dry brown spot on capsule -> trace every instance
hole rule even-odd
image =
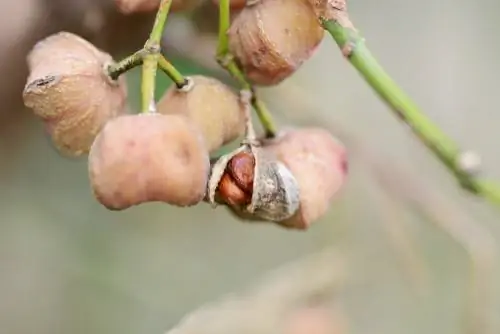
[[[231,53],[235,56],[237,61],[242,67],[247,76],[254,84],[263,85],[276,85],[292,75],[312,54],[322,40],[324,33],[310,4],[303,0],[265,0],[244,8],[232,23],[229,32],[229,45]]]
[[[210,165],[207,151],[198,129],[185,117],[177,115],[141,114],[122,116],[110,121],[95,140],[89,156],[89,174],[92,187],[96,198],[109,209],[120,210],[146,202],[163,202],[179,206],[191,206],[201,201],[205,194]]]
[[[28,55],[29,75],[23,94],[24,103],[29,108],[46,123],[46,128],[49,132],[56,147],[64,154],[77,156],[88,152],[95,137],[102,127],[108,120],[117,116],[125,111],[126,103],[126,85],[125,78],[121,78],[117,81],[113,81],[106,75],[105,66],[113,61],[111,56],[97,49],[90,43],[76,35],[65,32],[61,32],[48,37],[37,43]]]
[[[291,218],[280,223],[286,226],[301,229],[306,229],[315,221],[325,214],[332,200],[345,183],[347,175],[347,156],[345,147],[326,130],[319,128],[304,128],[286,131],[276,138],[265,143],[265,149],[273,152],[290,170],[299,183],[300,191],[300,210]]]
[[[159,6],[161,0],[114,0],[117,7],[120,12],[124,14],[129,14],[147,12],[151,12],[157,10]],[[172,3],[170,9],[172,12],[192,9],[202,2],[199,0],[172,0]]]
[[[245,122],[244,111],[237,94],[224,84],[217,79],[198,75],[190,78],[192,81],[192,88],[187,92],[177,89],[175,85],[168,89],[157,105],[158,111],[163,114],[180,114],[185,115],[198,125],[206,141],[207,146],[210,152],[217,150],[222,146],[230,142],[243,135],[245,127]]]

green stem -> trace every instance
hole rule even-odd
[[[156,112],[155,93],[156,84],[157,62],[157,54],[147,54],[144,59],[142,68],[141,89],[141,113],[152,113]]]
[[[265,138],[272,138],[276,136],[277,130],[275,126],[273,121],[272,116],[264,102],[260,99],[258,99],[254,90],[252,90],[252,96],[251,103],[256,112],[260,122],[265,132]]]
[[[158,58],[158,67],[174,82],[177,87],[177,88],[181,88],[185,86],[187,83],[187,79],[168,61],[164,56],[160,54]]]
[[[145,46],[152,45],[159,45],[162,37],[167,17],[173,0],[161,0],[154,24],[148,40]]]
[[[219,0],[219,28],[218,35],[217,58],[218,63],[236,79],[243,90],[247,90],[251,92],[251,105],[255,110],[267,138],[271,138],[275,136],[277,131],[271,114],[264,103],[257,95],[253,86],[249,82],[231,55],[229,49],[229,41],[227,33],[230,26],[230,0]]]
[[[141,95],[142,99],[141,104],[141,113],[151,113],[156,112],[155,94],[156,84],[156,76],[161,48],[160,44],[169,10],[172,2],[172,0],[161,0],[154,24],[149,37],[143,49],[144,54],[143,59],[142,75],[141,88]]]
[[[230,73],[231,76],[237,80],[242,89],[248,90],[252,91],[253,90],[252,86],[247,80],[245,76],[236,63],[230,54],[226,54],[223,59],[219,62],[224,69]],[[251,92],[254,93],[256,92]]]
[[[413,132],[440,160],[456,177],[462,187],[471,192],[485,197],[500,207],[500,186],[481,180],[473,173],[461,166],[460,159],[463,153],[454,142],[436,125],[427,117],[411,99],[391,78],[377,61],[367,47],[362,37],[352,25],[345,12],[338,11],[338,18],[321,19],[322,25],[335,41],[348,61],[354,66],[365,80],[391,109],[399,119],[409,125]]]
[[[111,79],[116,80],[120,77],[119,76],[132,69],[142,64],[143,60],[142,57],[142,53],[143,52],[139,51],[115,63],[109,65],[107,69],[109,75]]]
[[[229,46],[228,48],[229,41],[228,37],[227,32],[230,26],[230,0],[219,0],[219,21],[218,40],[217,55],[218,59],[226,56],[229,52]]]

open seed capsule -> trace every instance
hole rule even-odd
[[[251,145],[242,145],[239,149],[221,157],[213,166],[207,194],[209,203],[216,204],[217,199],[227,205],[238,214],[260,220],[276,222],[285,220],[293,216],[299,207],[299,189],[297,181],[287,167],[276,159],[273,155],[259,147]],[[227,192],[227,188],[232,189],[236,187],[249,197],[244,201],[240,201],[240,192],[236,191]],[[246,172],[251,162],[253,169],[252,173]],[[242,163],[234,162],[234,159],[244,159]],[[235,177],[235,175],[243,175],[248,177]],[[249,174],[254,179],[248,180]],[[248,185],[251,181],[251,192]],[[249,154],[253,159],[248,159]],[[232,182],[231,186],[225,185]],[[234,169],[242,169],[244,172]],[[239,197],[234,198],[235,194]]]

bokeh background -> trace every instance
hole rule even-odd
[[[415,333],[499,333],[500,327],[499,255],[500,211],[461,191],[452,177],[394,116],[341,56],[333,41],[327,37],[312,58],[290,79],[278,86],[259,90],[281,125],[324,126],[346,143],[350,154],[350,178],[341,196],[332,205],[328,215],[305,232],[294,232],[271,225],[240,223],[221,209],[214,210],[203,204],[188,210],[157,204],[144,205],[118,213],[107,211],[93,199],[88,185],[86,159],[72,160],[60,157],[52,147],[39,121],[22,105],[21,94],[27,74],[25,55],[37,40],[61,29],[78,33],[119,58],[141,47],[152,24],[152,15],[120,16],[108,0],[1,0],[0,5],[0,237],[0,333],[11,334],[159,334],[179,325],[177,333],[280,333],[282,326],[255,328],[255,324],[283,313],[272,311],[286,309],[290,294],[305,303],[320,298],[343,324],[330,333],[410,334]],[[482,156],[485,174],[500,181],[499,117],[500,76],[500,41],[495,34],[500,27],[500,2],[491,0],[443,0],[439,1],[350,0],[351,17],[382,64],[433,120],[466,149],[472,149]],[[163,51],[184,74],[204,73],[229,80],[213,63],[216,11],[209,3],[197,11],[169,16]],[[137,106],[139,75],[134,70],[129,75],[131,104]],[[180,319],[207,303],[213,312],[206,317],[194,315],[188,327]],[[217,300],[234,292],[229,309],[237,313],[228,314]],[[158,95],[171,83],[160,73]],[[247,289],[249,303],[243,303],[239,294]]]

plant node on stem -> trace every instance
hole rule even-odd
[[[391,78],[368,49],[363,38],[351,22],[347,11],[346,0],[319,0],[314,2],[315,10],[324,29],[330,34],[337,44],[345,57],[349,61],[372,88],[400,120],[409,125],[412,131],[438,158],[454,175],[462,187],[472,193],[486,198],[500,207],[500,186],[482,179],[475,170],[471,172],[470,168],[464,168],[463,159],[464,152],[436,125],[429,119],[402,89]]]
[[[216,59],[220,66],[230,73],[230,75],[236,79],[243,90],[250,94],[249,101],[256,112],[260,122],[265,132],[266,138],[270,138],[275,137],[277,131],[271,114],[262,100],[257,95],[253,86],[249,83],[244,74],[238,66],[233,57],[229,51],[229,44],[227,32],[230,26],[230,0],[219,0],[219,20],[218,43]]]
[[[122,60],[107,67],[107,72],[111,79],[117,80],[119,76],[137,66],[142,65],[141,93],[141,113],[152,113],[156,112],[156,103],[154,98],[156,86],[156,77],[157,69],[160,68],[175,84],[180,89],[189,84],[188,81],[161,53],[161,39],[172,0],[161,0],[155,20],[149,37],[142,49],[127,57]]]

